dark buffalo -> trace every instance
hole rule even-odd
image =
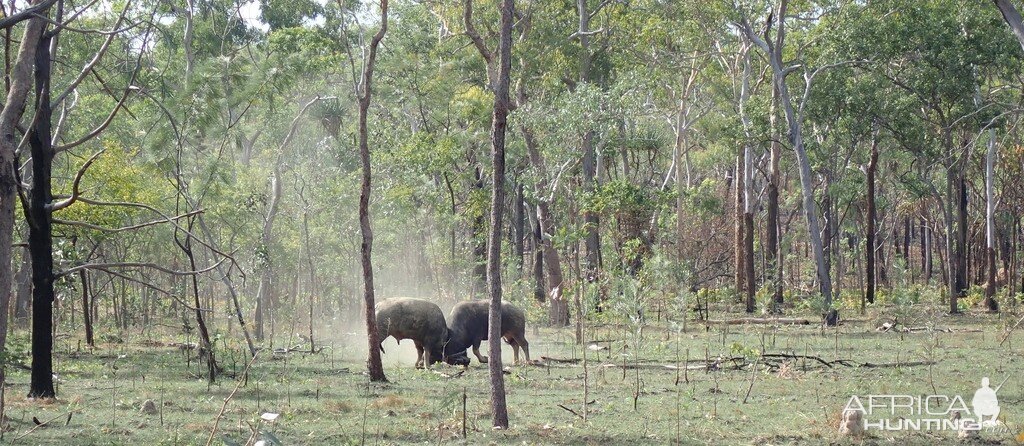
[[[488,329],[489,300],[475,300],[459,303],[453,308],[449,316],[449,339],[444,348],[445,361],[451,364],[458,364],[462,357],[468,358],[465,352],[467,348],[472,347],[473,353],[481,363],[486,363],[488,358],[480,353],[479,348],[482,340],[487,340],[489,336]],[[513,347],[515,363],[519,363],[519,348],[523,350],[526,363],[530,363],[529,350],[529,344],[525,337],[525,328],[526,318],[524,312],[516,307],[506,302],[502,302],[501,327],[501,337]]]
[[[448,331],[443,313],[437,305],[426,300],[411,298],[394,298],[381,301],[375,306],[379,340],[382,344],[386,337],[392,336],[399,342],[404,339],[412,339],[418,351],[416,368],[423,366],[427,367],[442,360],[444,346],[448,338]],[[450,364],[468,365],[470,359],[464,353],[461,358],[457,354],[447,360]],[[381,345],[381,352],[385,351]]]

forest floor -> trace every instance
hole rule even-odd
[[[29,377],[26,370],[11,367],[7,391],[9,425],[0,444],[145,444],[150,445],[245,444],[255,430],[270,444],[462,444],[464,393],[468,444],[932,444],[958,441],[956,431],[871,431],[860,440],[838,435],[839,414],[854,394],[867,403],[867,394],[960,395],[968,405],[983,376],[991,378],[993,389],[1006,379],[998,392],[1002,424],[997,431],[983,431],[976,444],[1024,444],[1023,328],[1000,346],[1000,336],[1017,316],[973,313],[950,318],[936,309],[917,308],[898,312],[914,322],[881,332],[876,328],[891,317],[883,310],[828,330],[816,325],[733,325],[690,322],[682,334],[657,321],[649,321],[639,342],[632,327],[611,324],[587,327],[589,339],[598,340],[587,351],[586,371],[581,361],[583,349],[573,343],[573,330],[528,329],[534,366],[509,366],[506,381],[511,428],[504,432],[491,430],[487,367],[474,360],[468,370],[441,364],[431,372],[412,369],[413,347],[407,340],[400,348],[386,343],[385,370],[391,383],[369,386],[364,372],[365,338],[340,328],[319,354],[262,352],[249,371],[247,381],[234,391],[246,361],[238,342],[225,343],[218,356],[225,373],[211,386],[202,377],[194,353],[171,344],[188,341],[184,336],[162,338],[151,332],[101,344],[95,350],[79,350],[77,337],[62,337],[57,358],[59,399],[46,402],[25,400]],[[153,400],[157,411],[149,415],[140,410],[146,400]],[[504,346],[503,359],[511,363],[511,348]],[[280,414],[273,422],[260,419],[265,414]],[[712,318],[743,317],[718,313]],[[889,418],[909,417],[900,410]],[[797,355],[788,359],[770,354]]]

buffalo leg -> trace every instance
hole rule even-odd
[[[485,356],[481,355],[479,349],[481,342],[482,341],[478,340],[473,344],[472,350],[474,354],[481,363],[487,363],[489,359]]]
[[[415,346],[417,350],[417,357],[415,365],[415,368],[421,368],[421,365],[423,360],[424,354],[424,349],[420,342],[415,342]]]
[[[520,335],[515,338],[515,345],[522,348],[525,356],[525,363],[529,364],[531,362],[530,358],[529,349],[529,344],[525,337]],[[516,360],[518,363],[518,354]]]

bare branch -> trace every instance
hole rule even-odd
[[[118,34],[113,32],[107,36],[100,48],[94,55],[92,59],[85,65],[74,81],[70,83],[66,89],[52,102],[51,108],[62,102],[85,78],[100,61]],[[132,2],[129,0],[121,12],[112,28],[112,31],[119,29],[127,14]]]
[[[200,270],[185,271],[170,269],[155,263],[147,262],[123,262],[101,263],[87,263],[75,266],[59,272],[55,272],[54,277],[61,277],[75,273],[81,270],[92,269],[96,269],[105,270],[111,268],[136,269],[146,268],[153,269],[169,274],[177,276],[192,276],[202,274],[211,271],[226,260],[223,258],[211,266]]]
[[[88,159],[79,169],[74,179],[72,189],[72,195],[69,197],[57,203],[51,203],[47,205],[51,211],[57,211],[66,208],[74,203],[78,200],[80,193],[80,183],[86,171],[101,154],[104,153],[105,149],[97,152]]]
[[[109,228],[85,222],[59,219],[54,218],[52,222],[56,224],[79,227],[95,230],[108,233],[116,233],[139,229],[163,223],[167,223],[168,220],[153,220],[148,222],[117,228]],[[204,209],[200,209],[173,217],[170,220],[178,220],[203,213]]]
[[[37,17],[39,13],[46,10],[54,4],[57,0],[43,0],[43,1],[31,7],[5,18],[0,19],[0,29],[8,29],[29,18]]]
[[[152,206],[141,203],[129,202],[113,202],[90,199],[80,196],[79,201],[89,204],[104,206],[117,206],[142,208],[150,211],[156,214],[179,230],[183,232],[190,237],[196,240],[203,246],[209,249],[214,253],[222,257],[230,260],[232,265],[238,266],[238,263],[233,256],[217,248],[198,237],[189,230],[179,224],[173,219],[159,210]]]
[[[473,24],[472,19],[472,0],[465,0],[464,15],[464,24],[466,29],[465,33],[471,40],[485,61],[488,67],[490,67],[494,55],[486,45]]]

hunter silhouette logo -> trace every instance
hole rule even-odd
[[[922,395],[896,394],[852,396],[844,409],[844,413],[852,411],[861,413],[864,430],[884,430],[888,431],[907,430],[921,431],[926,430],[978,431],[983,429],[995,432],[1008,432],[999,420],[1000,410],[997,393],[1009,377],[993,388],[988,377],[982,377],[981,387],[976,390],[969,406],[961,395]],[[1024,432],[1019,438],[1024,437]]]
[[[984,427],[998,425],[998,417],[1000,410],[997,397],[997,393],[1002,383],[994,389],[989,386],[990,382],[988,377],[982,377],[981,386],[975,393],[971,403],[978,422]],[[986,417],[991,417],[987,421]]]

